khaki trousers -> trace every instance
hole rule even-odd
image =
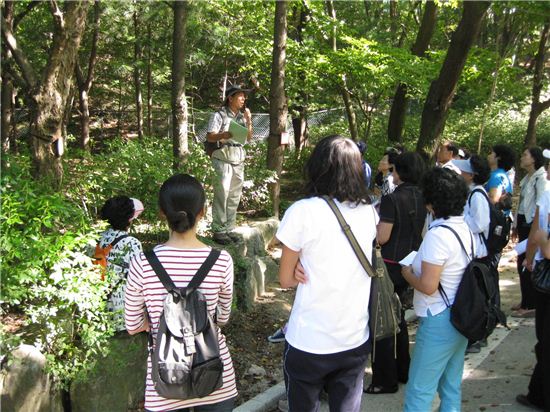
[[[228,163],[214,158],[212,163],[215,173],[213,185],[214,191],[214,196],[212,208],[213,219],[212,226],[213,233],[227,233],[232,231],[235,227],[237,209],[240,201],[244,179],[244,162],[237,164]]]

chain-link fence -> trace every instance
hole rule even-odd
[[[90,125],[92,137],[104,138],[118,135],[133,136],[136,132],[136,116],[134,111],[128,110],[103,110],[99,109],[90,111]],[[205,141],[209,118],[214,111],[190,109],[189,114],[189,121],[188,126],[189,136],[199,142]],[[308,126],[310,129],[346,119],[344,108],[334,108],[307,113]],[[172,117],[170,112],[166,110],[154,109],[151,116],[151,134],[171,138],[172,132]],[[269,137],[269,113],[252,113],[253,131],[253,140],[263,140]],[[18,137],[28,134],[28,110],[24,109],[15,110]],[[79,121],[75,113],[70,123],[69,130],[76,136],[79,132]],[[290,142],[294,143],[294,133],[290,116],[287,118],[287,130]],[[147,135],[147,118],[145,114],[143,118],[144,126],[144,131]]]

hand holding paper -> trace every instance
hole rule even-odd
[[[412,251],[404,258],[398,263],[403,266],[408,266],[412,265],[413,261],[417,254],[417,251]]]

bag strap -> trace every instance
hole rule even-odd
[[[194,289],[198,288],[219,257],[221,252],[218,249],[212,248],[207,258],[203,263],[187,286],[188,289]],[[177,289],[177,288],[164,268],[153,250],[144,253],[146,258],[159,279],[167,291],[171,292]]]
[[[476,188],[478,189],[475,189],[471,192],[470,193],[468,197],[468,206],[471,207],[471,200],[475,192],[476,193],[481,193],[485,198],[488,204],[489,208],[489,213],[491,213],[491,207],[492,205],[486,191],[480,188]],[[488,239],[488,238],[485,237],[484,232],[479,233],[479,234],[485,246],[488,247],[487,243]]]
[[[450,230],[459,242],[463,251],[470,260],[471,262],[474,258],[473,239],[471,232],[470,231],[471,245],[472,252],[471,259],[460,237],[456,231],[451,227],[446,225],[438,225],[434,227],[442,227],[447,229]],[[440,282],[439,282],[438,286],[438,290],[442,296],[443,299],[446,306],[449,307],[451,306],[447,295],[442,286]]]
[[[326,195],[320,197],[329,205],[329,206],[336,217],[344,233],[361,264],[367,273],[369,277],[377,277],[376,272],[368,260],[357,240],[354,235],[349,225],[346,221],[341,212],[335,203],[333,199]]]

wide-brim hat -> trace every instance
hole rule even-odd
[[[462,171],[467,173],[474,174],[474,172],[469,159],[462,160],[458,160],[454,159],[453,161],[452,159],[452,163]]]
[[[130,198],[130,199],[133,203],[134,208],[134,212],[132,216],[129,220],[131,221],[135,219],[143,212],[144,208],[144,207],[143,203],[139,200],[135,198]]]
[[[231,85],[227,88],[226,93],[226,99],[231,96],[237,93],[242,92],[246,94],[250,92],[252,90],[250,89],[246,89],[242,87],[239,85]]]

